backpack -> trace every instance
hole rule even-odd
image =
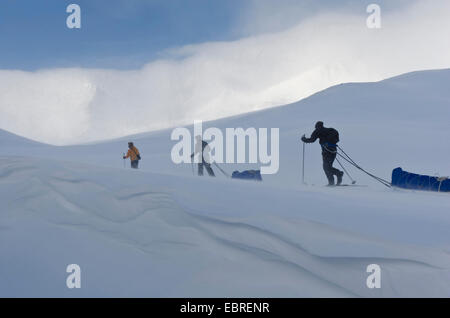
[[[327,137],[327,142],[335,145],[336,144],[339,142],[339,134],[337,130],[333,128],[328,128]]]
[[[139,155],[133,148],[132,150],[136,156],[138,161],[142,160],[141,159],[140,153]]]

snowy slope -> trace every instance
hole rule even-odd
[[[63,147],[38,144],[0,131],[0,196],[2,203],[0,223],[0,296],[225,296],[229,297],[250,296],[364,296],[450,296],[450,197],[446,194],[389,190],[353,170],[354,178],[370,187],[333,189],[299,185],[300,135],[311,131],[315,121],[320,120],[339,129],[343,148],[365,167],[388,179],[392,168],[398,166],[418,172],[450,174],[449,158],[450,70],[410,73],[378,83],[347,84],[334,87],[295,104],[208,123],[204,127],[280,127],[280,173],[265,177],[265,183],[240,182],[219,177],[215,179],[193,177],[190,166],[173,164],[170,160],[170,131],[161,131],[97,144]],[[307,147],[307,182],[319,185],[326,183],[321,168],[319,145]],[[142,169],[138,171],[124,170],[121,156],[130,138],[134,141],[143,154]],[[373,291],[366,287],[366,265],[377,263],[382,267],[382,289]],[[65,267],[74,262],[82,267],[82,289],[67,290]],[[223,167],[230,172],[236,167]]]
[[[317,120],[323,120],[326,125],[339,129],[343,149],[364,167],[382,177],[389,179],[393,168],[400,166],[407,170],[430,174],[450,175],[448,160],[450,146],[449,131],[450,105],[450,93],[447,86],[450,81],[450,70],[438,70],[411,73],[376,83],[359,83],[338,85],[297,103],[285,106],[205,123],[203,127],[215,126],[222,129],[230,127],[280,128],[280,169],[277,175],[265,177],[270,183],[296,185],[300,177],[301,135],[311,133]],[[175,142],[170,140],[171,130],[164,130],[91,145],[62,147],[43,147],[39,150],[30,151],[17,149],[17,145],[3,144],[0,154],[9,154],[41,156],[109,166],[118,168],[123,167],[122,154],[126,149],[126,141],[133,140],[143,154],[142,169],[148,171],[179,175],[191,175],[191,168],[183,165],[174,165],[170,159],[170,151]],[[307,170],[307,182],[313,184],[326,184],[321,167],[320,146],[316,144],[307,146],[306,166]],[[237,165],[226,168],[230,172],[236,169],[256,168],[260,165]],[[356,172],[354,177],[362,184],[371,184],[371,180],[361,176]]]
[[[204,180],[96,167],[87,165],[45,160],[17,158],[3,158],[0,162],[2,205],[0,240],[2,255],[0,266],[2,277],[0,292],[1,296],[224,296],[450,296],[450,256],[448,252],[450,217],[448,196],[436,194],[417,194],[376,191],[372,194],[328,189],[282,190],[263,185],[256,187],[251,183],[222,180]],[[65,288],[65,266],[72,263],[80,264],[85,277],[82,289],[75,291]],[[377,263],[383,268],[383,289],[371,291],[365,287],[366,265]]]

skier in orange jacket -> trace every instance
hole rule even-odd
[[[122,158],[125,159],[130,158],[131,164],[131,168],[136,169],[138,169],[139,161],[140,160],[141,160],[140,154],[138,149],[134,146],[133,142],[129,142],[128,145],[129,150],[128,150],[127,154]]]

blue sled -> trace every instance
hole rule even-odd
[[[232,178],[235,179],[253,180],[256,181],[262,181],[260,170],[246,170],[241,172],[237,171],[234,171],[232,174]]]
[[[447,177],[435,177],[411,173],[404,171],[400,168],[395,168],[392,173],[392,186],[407,189],[419,190],[441,192],[450,192],[450,179]]]

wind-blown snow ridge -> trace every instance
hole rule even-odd
[[[160,296],[281,296],[318,295],[351,296],[437,296],[450,295],[450,255],[440,249],[403,243],[345,229],[332,222],[315,221],[301,209],[292,210],[293,206],[303,205],[322,213],[335,214],[328,210],[327,201],[319,202],[307,198],[315,193],[293,191],[284,198],[284,204],[273,210],[269,203],[277,194],[269,187],[254,188],[252,184],[168,176],[146,173],[137,173],[80,164],[22,158],[0,158],[0,188],[4,210],[0,216],[4,229],[0,231],[2,256],[0,270],[5,276],[17,275],[15,265],[4,261],[28,243],[23,239],[23,233],[10,233],[16,219],[25,218],[35,226],[42,224],[42,231],[34,231],[33,238],[36,242],[58,237],[52,246],[39,246],[34,252],[37,261],[59,260],[59,249],[64,249],[65,241],[77,246],[77,239],[88,239],[89,244],[74,250],[73,260],[88,271],[90,267],[106,267],[109,274],[110,283],[118,287],[125,278],[129,284],[106,291],[107,295],[127,294],[132,295],[139,290]],[[22,281],[6,282],[1,278],[0,295],[13,295],[26,283],[33,287],[20,291],[28,295],[41,295],[43,290],[33,283],[37,273],[31,268]],[[176,263],[177,273],[184,277],[196,277],[191,281],[185,280],[181,289],[176,288],[180,275],[165,279],[164,285],[174,288],[160,292],[161,284],[146,285],[138,278],[143,275],[152,280],[164,275],[166,269]],[[377,291],[368,289],[365,284],[367,264],[377,263],[384,269],[383,290]],[[154,269],[144,272],[120,272],[121,278],[115,277],[108,267],[108,260],[124,259],[128,266],[144,264]],[[236,196],[238,192],[246,192],[251,197],[257,194],[263,206],[270,206],[267,210],[252,211],[240,205],[241,200],[229,201],[228,196]],[[82,289],[79,295],[97,295],[104,292],[102,275],[90,277],[90,288]],[[96,250],[102,246],[104,240],[113,247],[112,255],[100,253],[93,259],[85,256],[83,251]],[[54,296],[66,293],[64,285],[51,288],[44,292]],[[243,263],[251,263],[253,275],[235,270]],[[205,203],[199,206],[183,198],[185,194],[199,200],[206,194]],[[210,210],[208,201],[224,207],[222,211]],[[233,274],[233,283],[228,291],[225,282]],[[126,259],[130,251],[141,255]],[[272,278],[262,279],[268,269]],[[179,195],[186,188],[196,191]],[[195,282],[210,282],[200,288]],[[289,273],[289,280],[281,273]],[[14,244],[7,244],[15,237]],[[411,284],[420,288],[410,288]]]

